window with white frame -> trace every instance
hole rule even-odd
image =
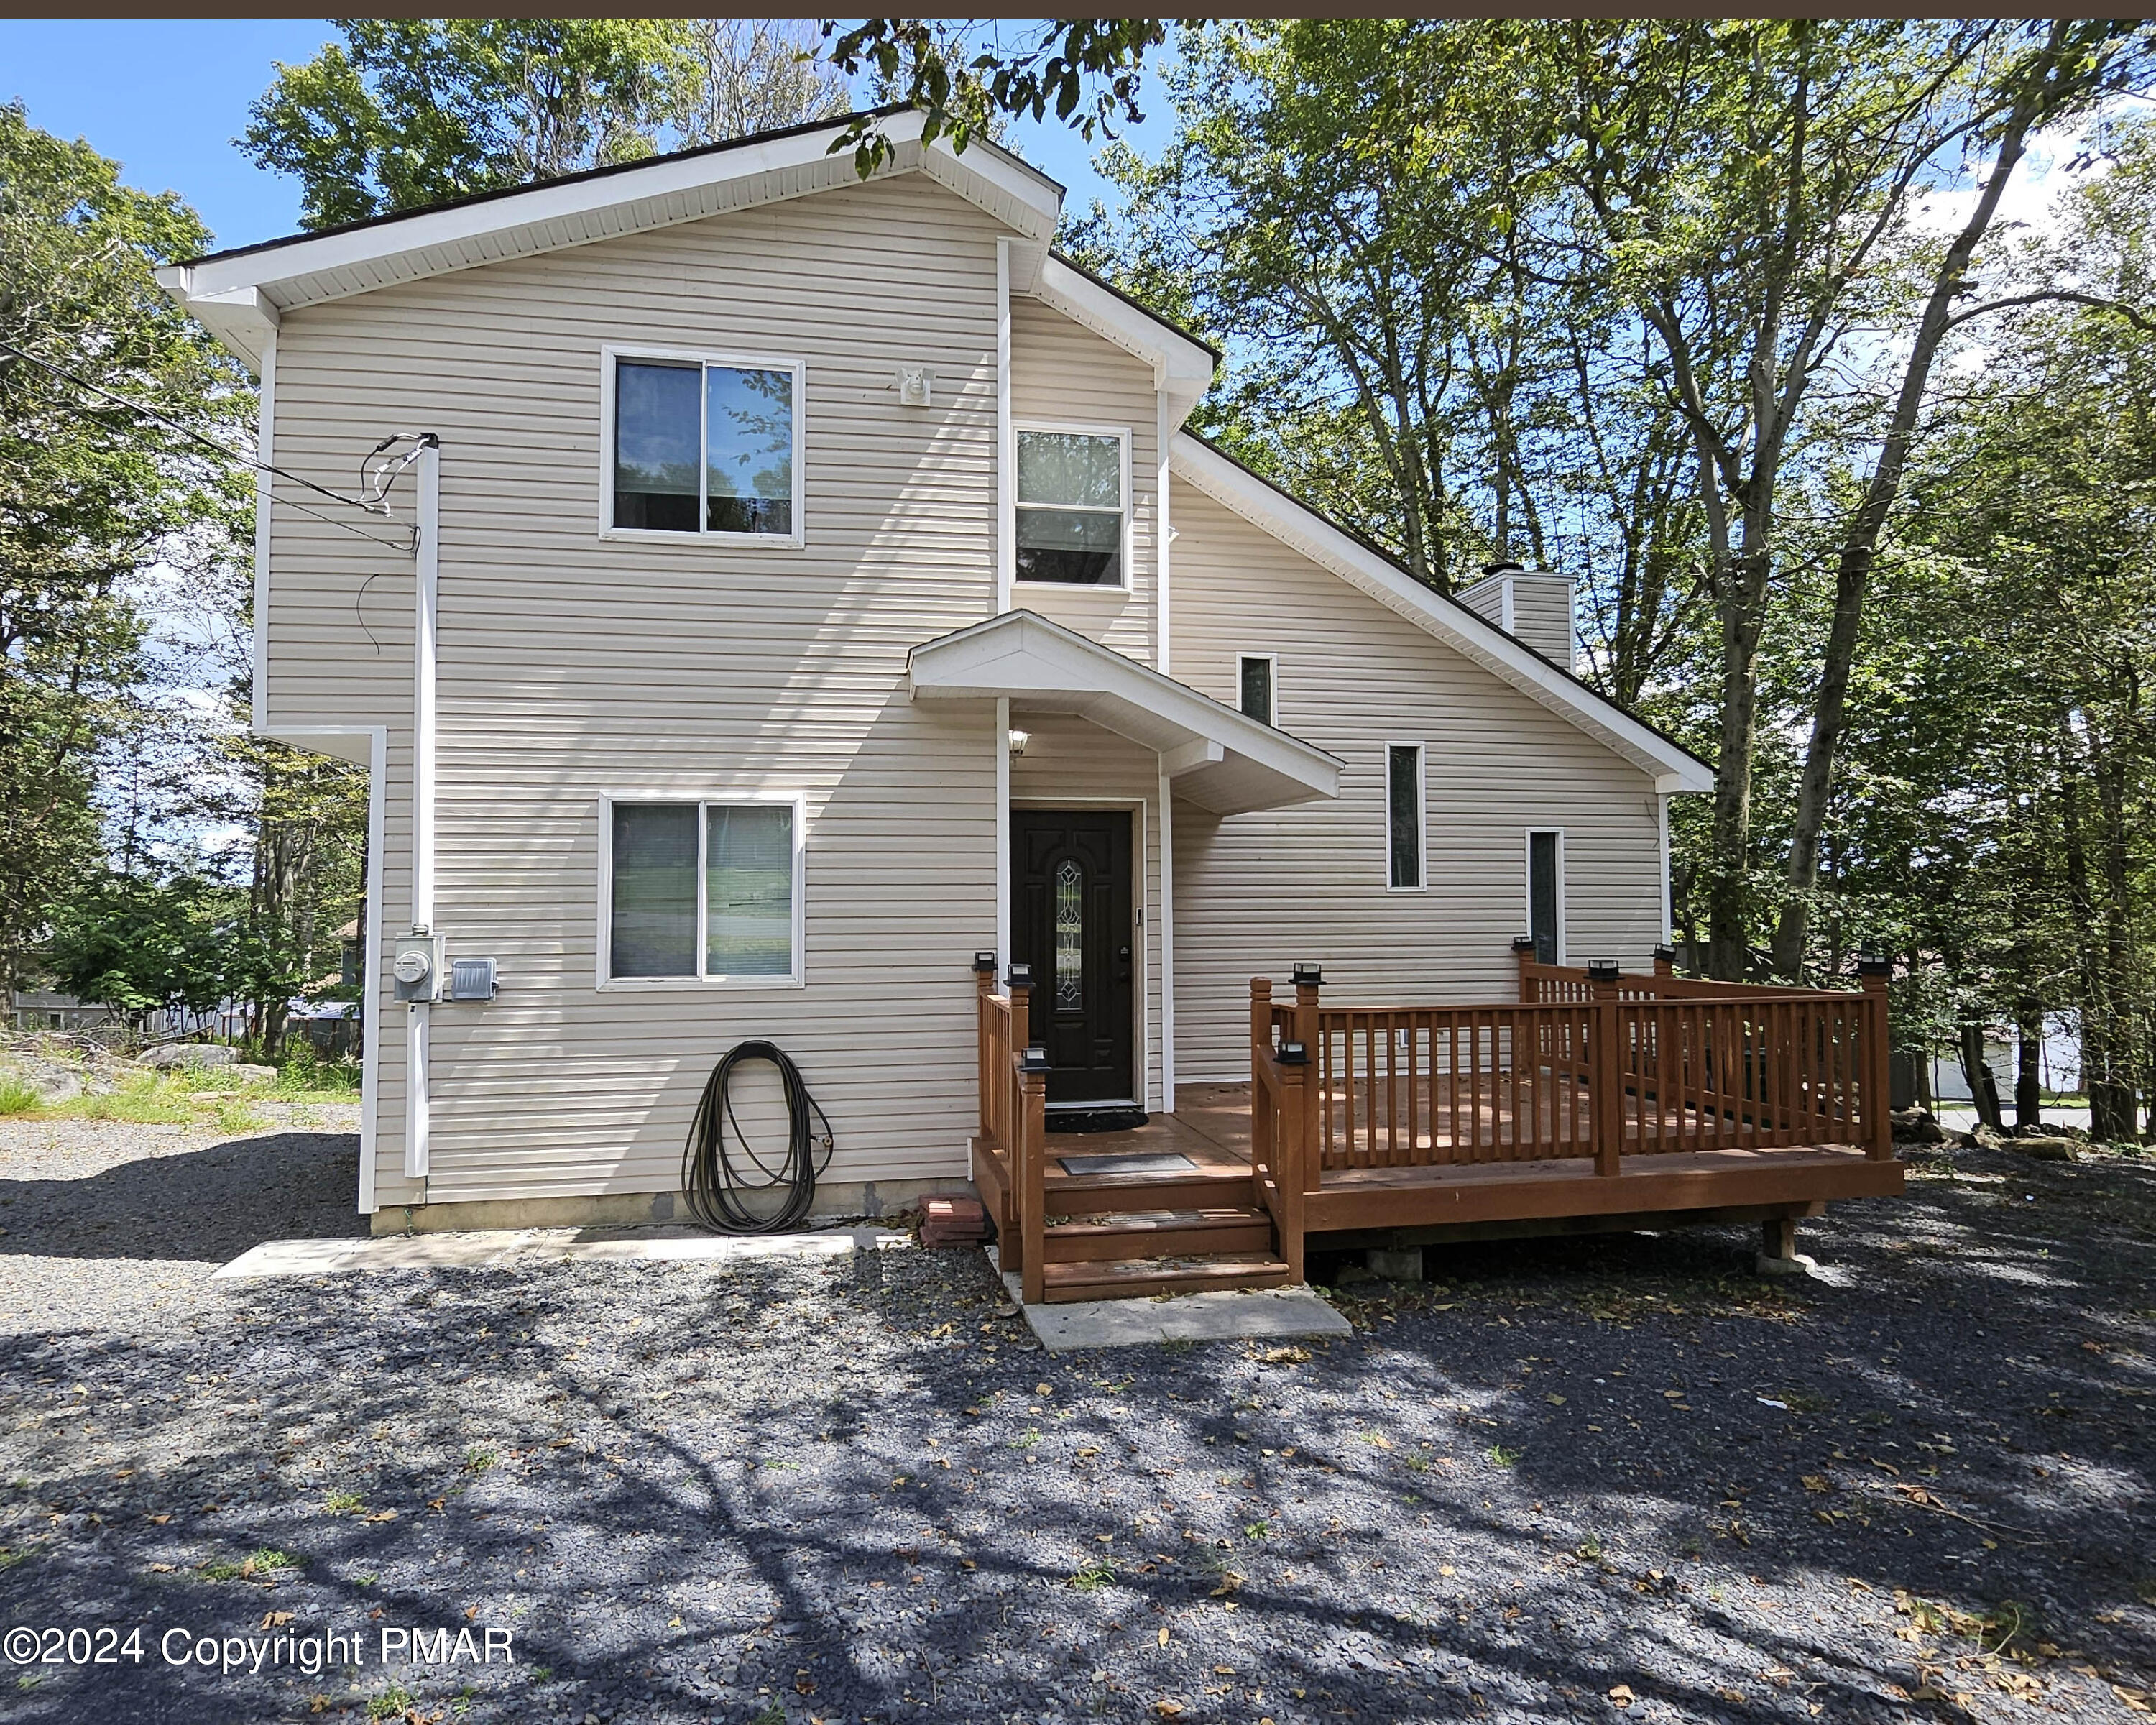
[[[794,802],[615,801],[609,805],[607,978],[611,981],[670,979],[740,983],[798,982],[801,975],[801,812]]]
[[[608,353],[608,525],[616,530],[798,542],[800,522],[800,439],[802,368],[797,362],[739,360],[711,356]]]
[[[1419,743],[1395,743],[1387,746],[1387,829],[1389,886],[1394,891],[1419,890],[1424,885],[1424,836],[1423,747]]]
[[[1125,586],[1127,437],[1123,432],[1041,427],[1017,429],[1016,578],[1021,581],[1110,587]]]
[[[1270,726],[1276,723],[1276,657],[1269,655],[1240,655],[1238,664],[1238,693],[1240,710],[1245,714]]]
[[[1562,866],[1562,832],[1555,829],[1542,829],[1527,833],[1527,880],[1530,933],[1537,963],[1554,965],[1563,963]]]

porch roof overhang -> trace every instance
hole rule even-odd
[[[1253,718],[1034,613],[1017,609],[913,647],[908,660],[910,695],[914,701],[1010,699],[1014,712],[1073,713],[1158,753],[1163,773],[1173,780],[1175,794],[1222,815],[1285,806],[1337,796],[1342,762],[1322,750]]]

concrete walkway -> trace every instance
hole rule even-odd
[[[989,1247],[987,1253],[1037,1338],[1051,1355],[1085,1349],[1150,1343],[1271,1337],[1349,1336],[1353,1329],[1345,1316],[1309,1286],[1217,1291],[1187,1295],[1039,1305],[1024,1304],[1019,1275],[1001,1271],[997,1249]]]
[[[729,1236],[679,1228],[524,1230],[399,1235],[363,1239],[275,1240],[259,1245],[213,1272],[215,1277],[258,1278],[438,1268],[518,1266],[556,1260],[741,1260],[782,1257],[833,1256],[911,1245],[910,1235],[865,1224],[850,1228],[771,1235]]]

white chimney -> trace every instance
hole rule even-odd
[[[1572,578],[1548,571],[1531,571],[1515,562],[1484,565],[1483,578],[1455,594],[1460,603],[1568,671],[1573,669],[1575,634]]]

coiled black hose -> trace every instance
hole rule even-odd
[[[718,1061],[705,1086],[685,1149],[682,1184],[689,1206],[698,1222],[717,1233],[745,1234],[785,1231],[807,1218],[814,1202],[817,1179],[829,1160],[834,1142],[829,1118],[808,1091],[796,1064],[782,1049],[767,1040],[747,1040],[735,1046]],[[752,1147],[733,1111],[729,1086],[741,1063],[760,1060],[771,1063],[779,1074],[789,1119],[785,1158],[778,1169],[767,1166]],[[741,1194],[785,1188],[785,1199],[773,1213],[763,1216],[742,1201]],[[741,1154],[760,1178],[743,1178],[729,1151],[726,1127],[730,1123]],[[810,1129],[811,1111],[823,1125],[820,1157]]]

